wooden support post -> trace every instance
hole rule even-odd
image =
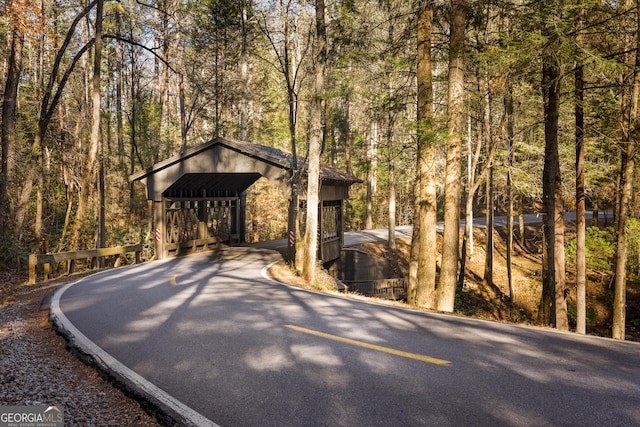
[[[209,236],[207,225],[207,215],[208,217],[207,200],[200,200],[196,203],[198,203],[198,234],[197,239],[207,239]]]
[[[239,205],[238,209],[239,213],[238,220],[238,226],[239,242],[242,243],[246,241],[246,198],[247,196],[246,191],[241,193],[240,197],[238,200]]]
[[[167,233],[166,231],[165,210],[166,212],[164,199],[163,201],[153,201],[154,219],[154,228],[155,232],[154,241],[154,259],[161,259],[165,258],[164,245]]]

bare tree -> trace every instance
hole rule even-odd
[[[557,53],[559,38],[554,27],[554,23],[557,18],[553,13],[548,18],[547,24],[543,30],[547,40],[543,53],[542,87],[543,91],[545,139],[545,152],[543,178],[543,201],[545,209],[544,228],[546,247],[544,254],[546,274],[543,278],[543,294],[539,313],[543,323],[550,324],[559,329],[568,330],[568,322],[565,295],[564,225],[562,195],[562,188],[558,147],[558,130],[560,99],[560,87],[561,71]]]
[[[241,0],[241,28],[242,32],[241,37],[242,39],[240,64],[242,91],[241,90],[242,95],[240,103],[240,138],[243,142],[247,139],[248,101],[249,75],[248,54],[248,18],[249,0]]]
[[[288,124],[290,137],[291,165],[292,174],[291,179],[288,218],[288,238],[287,259],[301,268],[302,262],[296,262],[296,242],[303,243],[300,237],[300,229],[298,220],[299,206],[299,197],[301,182],[301,172],[298,158],[297,139],[298,98],[302,77],[303,63],[302,59],[306,57],[308,45],[304,45],[294,57],[293,46],[294,29],[291,20],[293,12],[293,0],[279,0],[277,6],[279,17],[282,21],[282,28],[273,30],[269,25],[267,16],[263,16],[261,22],[261,29],[267,38],[277,58],[278,63],[274,65],[283,75],[287,94],[288,110]]]
[[[433,103],[433,82],[431,53],[433,14],[433,4],[431,0],[421,1],[418,11],[417,30],[417,53],[418,57],[417,72],[418,91],[417,96],[417,172],[415,186],[415,202],[413,236],[411,247],[408,292],[408,303],[431,308],[435,307],[436,261],[437,232],[436,228],[437,216],[436,173],[434,165],[436,156]]]
[[[41,100],[37,127],[29,153],[26,159],[27,169],[24,185],[19,193],[15,217],[17,230],[22,230],[26,217],[27,208],[34,186],[39,180],[39,173],[42,169],[41,163],[45,137],[48,127],[62,95],[64,89],[77,63],[94,43],[93,39],[84,44],[73,56],[65,71],[60,76],[60,69],[63,65],[63,61],[75,32],[77,26],[83,18],[87,16],[96,4],[98,0],[93,0],[85,6],[83,10],[76,16],[69,28],[62,44],[58,50],[51,71],[50,75]]]
[[[22,55],[24,40],[24,35],[22,25],[14,16],[13,23],[10,27],[8,67],[6,76],[2,106],[2,117],[0,125],[1,156],[0,195],[0,228],[3,232],[8,230],[8,221],[7,214],[9,213],[8,196],[9,168],[9,156],[10,148],[16,146],[16,136],[15,117],[17,102],[18,89],[22,68]],[[11,2],[8,2],[7,16],[12,17]]]
[[[366,183],[367,181],[366,206],[366,210],[365,229],[371,229],[374,227],[373,214],[373,200],[377,191],[377,154],[379,142],[379,125],[377,120],[373,118],[370,124],[370,131],[367,140],[366,156],[367,172]]]
[[[450,14],[450,32],[448,94],[447,127],[448,132],[446,169],[445,176],[445,197],[443,243],[442,252],[442,265],[437,288],[437,309],[443,311],[453,312],[458,276],[460,211],[461,189],[462,147],[462,138],[466,121],[464,115],[464,59],[466,18],[468,7],[468,0],[452,0]]]
[[[635,171],[635,158],[637,151],[636,133],[640,122],[640,55],[640,7],[640,3],[636,2],[635,7],[636,16],[635,49],[635,60],[633,70],[628,83],[623,76],[621,86],[622,90],[621,103],[622,146],[620,150],[620,185],[621,189],[617,214],[617,247],[615,259],[615,268],[613,314],[612,338],[625,340],[626,316],[626,291],[628,236],[627,224],[632,196]],[[630,92],[627,88],[630,82]]]
[[[514,127],[515,121],[514,103],[511,84],[507,83],[508,87],[504,100],[506,121],[507,155],[507,227],[506,258],[509,294],[511,308],[515,304],[516,298],[515,284],[513,278],[512,260],[513,256],[514,202],[513,179],[513,171],[515,151],[515,147],[514,143],[515,133]]]
[[[325,5],[324,0],[316,0],[316,27],[314,77],[313,91],[310,109],[310,129],[307,183],[307,200],[306,223],[304,239],[304,247],[303,276],[308,282],[314,284],[316,277],[318,234],[318,218],[320,183],[320,158],[323,135],[322,115],[323,111],[323,100],[325,88],[325,78],[327,55],[327,42],[325,16]]]
[[[101,143],[100,127],[101,117],[101,93],[100,86],[102,51],[102,24],[104,0],[97,0],[96,5],[95,30],[94,41],[94,62],[91,97],[92,103],[92,120],[89,151],[84,165],[76,215],[70,237],[70,247],[77,248],[79,244],[81,232],[86,213],[89,196],[92,186],[95,182],[95,166],[98,156]]]
[[[586,334],[586,224],[585,217],[586,205],[585,182],[585,148],[584,125],[584,56],[582,52],[577,51],[577,64],[574,74],[575,86],[574,90],[575,104],[575,134],[576,156],[575,166],[576,172],[576,286],[576,315],[577,319],[576,332]],[[576,39],[576,46],[579,51],[582,47],[583,37],[581,30],[584,24],[585,9],[581,7],[577,10],[576,25],[577,32]]]

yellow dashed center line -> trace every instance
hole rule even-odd
[[[445,360],[418,354],[411,353],[390,348],[360,341],[321,332],[293,325],[284,325],[288,328],[304,333],[321,337],[327,339],[341,342],[356,346],[390,354],[416,360],[439,365],[450,365],[452,362]]]

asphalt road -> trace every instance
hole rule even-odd
[[[98,358],[113,360],[155,387],[201,418],[190,418],[203,426],[208,420],[223,426],[477,426],[514,425],[549,426],[640,426],[640,344],[401,309],[319,294],[279,284],[265,277],[262,269],[281,256],[273,251],[238,248],[227,251],[166,260],[108,271],[84,279],[54,296],[53,310],[73,326],[76,339],[97,345],[84,350],[101,352]]]
[[[366,243],[388,239],[388,228],[379,228],[377,229],[347,232],[344,233],[344,246],[354,246]],[[277,250],[284,252],[287,246],[287,239],[279,239],[255,244],[255,247]],[[544,216],[541,214],[532,213],[524,215],[524,222],[529,225],[542,224]],[[404,225],[402,226],[397,226],[395,232],[397,237],[409,237],[412,235],[413,225]],[[474,228],[482,228],[486,227],[486,216],[480,216],[473,219],[473,224]],[[494,227],[506,226],[507,222],[508,216],[496,216],[494,219]],[[600,218],[613,222],[613,213],[611,210],[599,211]],[[575,221],[576,216],[576,212],[566,212],[564,215],[565,221]],[[436,229],[438,233],[443,233],[443,221],[439,221],[436,225]],[[593,211],[586,211],[585,218],[588,222],[593,218]],[[460,227],[464,229],[466,221],[463,217],[460,222]],[[518,227],[518,218],[514,216],[514,227]]]

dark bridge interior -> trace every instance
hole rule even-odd
[[[218,198],[237,197],[257,181],[262,175],[258,173],[190,173],[182,176],[166,190],[163,192],[163,196],[170,199],[199,198]]]

